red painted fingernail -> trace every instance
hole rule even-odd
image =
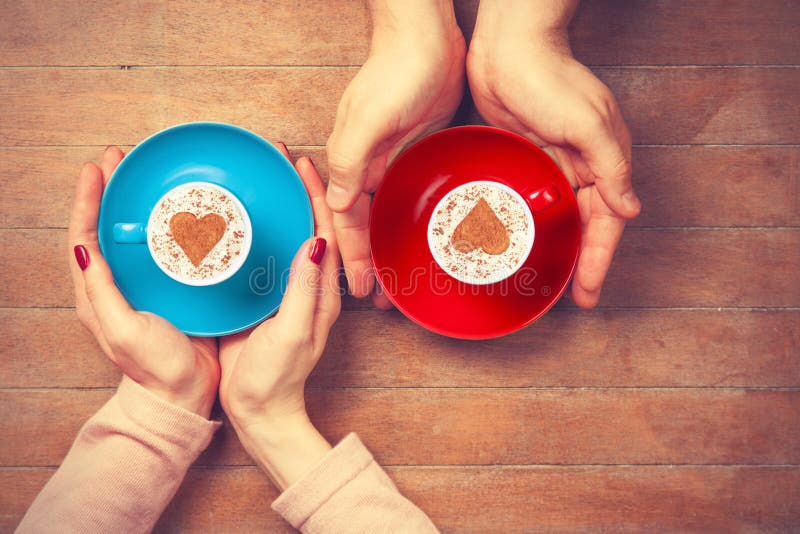
[[[281,146],[283,149],[288,151],[287,146],[282,141],[278,141],[277,144]]]
[[[76,245],[74,248],[74,253],[78,264],[82,271],[88,267],[90,260],[88,250],[82,245]]]
[[[317,238],[312,245],[309,252],[309,259],[316,264],[319,265],[321,262],[326,250],[327,244],[326,240],[323,238]]]

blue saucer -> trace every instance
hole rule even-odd
[[[284,292],[291,262],[300,245],[313,234],[313,218],[307,193],[295,169],[276,148],[252,132],[228,124],[200,122],[180,125],[156,133],[135,147],[122,161],[114,173],[103,194],[98,224],[100,248],[111,268],[117,286],[134,309],[159,314],[187,334],[198,336],[217,336],[231,334],[259,323],[278,309]],[[200,287],[181,284],[162,272],[150,255],[146,244],[124,244],[115,242],[113,232],[116,223],[146,223],[155,203],[167,192],[182,183],[203,181],[221,185],[239,198],[250,216],[252,227],[252,246],[247,260],[237,273],[218,285]]]

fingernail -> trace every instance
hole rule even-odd
[[[623,202],[628,210],[633,211],[638,211],[641,207],[641,203],[639,199],[635,193],[632,190],[627,192],[623,196]]]
[[[111,145],[107,145],[105,149],[106,152],[113,146]]]
[[[326,250],[327,244],[326,240],[323,238],[317,238],[313,243],[310,249],[309,254],[309,259],[314,263],[318,265],[321,263],[323,257]]]
[[[82,271],[88,267],[90,260],[89,256],[88,251],[83,245],[76,245],[74,248],[74,252],[76,259],[77,263]]]
[[[288,151],[288,149],[286,145],[282,141],[278,141],[277,144],[281,146],[280,147],[287,151]]]

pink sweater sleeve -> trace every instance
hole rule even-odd
[[[35,499],[18,528],[17,533],[42,532],[150,532],[182,481],[189,466],[207,446],[219,425],[158,398],[132,380],[124,378],[116,394],[84,425],[60,467]]]
[[[438,531],[426,514],[404,497],[355,434],[349,434],[310,472],[290,487],[272,504],[272,508],[279,513],[293,526],[308,534],[342,532],[375,533],[434,533]]]

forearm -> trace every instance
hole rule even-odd
[[[580,0],[481,0],[476,21],[475,35],[500,40],[505,36],[519,37],[524,35],[532,44],[565,49],[569,48],[567,29]]]
[[[414,45],[423,46],[427,44],[438,45],[443,41],[451,41],[458,40],[461,36],[455,17],[452,0],[368,0],[372,21],[372,45],[373,49],[379,48],[390,41],[404,41]]]
[[[160,399],[126,378],[115,396],[84,425],[62,464],[37,497],[20,524],[18,532],[38,532],[55,530],[67,532],[149,532],[179,486],[189,466],[207,445],[218,425]]]

